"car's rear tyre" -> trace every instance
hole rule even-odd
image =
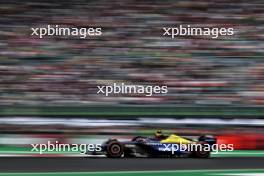
[[[124,152],[124,147],[121,143],[116,140],[111,140],[113,141],[109,141],[106,148],[106,156],[110,158],[118,158],[122,157],[122,156]]]
[[[210,148],[204,146],[209,144],[205,142],[198,142],[197,144],[201,146],[203,146],[199,148],[198,146],[196,151],[195,149],[192,153],[192,157],[199,158],[209,158],[211,153],[210,149],[209,151]]]

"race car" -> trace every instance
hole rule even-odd
[[[110,158],[133,157],[187,157],[206,158],[210,157],[210,154],[212,150],[212,145],[216,144],[216,140],[213,136],[205,135],[201,136],[197,139],[191,139],[183,137],[173,134],[168,136],[162,135],[157,136],[153,137],[155,138],[138,136],[129,141],[119,141],[116,139],[110,139],[101,145],[102,149],[100,153]]]

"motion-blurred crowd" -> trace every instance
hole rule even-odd
[[[1,0],[0,7],[0,105],[15,105],[19,104],[28,105],[94,105],[117,104],[164,104],[187,105],[232,105],[249,106],[264,105],[264,41],[264,5],[262,0],[240,1],[214,1],[204,0],[200,1],[190,0],[185,1],[162,0],[158,1],[120,0],[109,1],[101,0],[88,1],[84,0],[57,1],[45,0],[28,0],[24,1],[8,0]],[[97,86],[123,82],[128,84],[167,85],[169,90],[167,95],[157,95],[150,97],[139,95],[116,95],[107,97],[97,94]],[[236,30],[234,35],[213,39],[206,37],[178,37],[171,39],[163,37],[163,27],[173,27],[181,24],[190,24],[194,26],[211,27],[232,27]],[[102,27],[103,36],[82,39],[71,37],[45,37],[41,39],[31,36],[31,27],[44,27],[49,24],[71,27]]]

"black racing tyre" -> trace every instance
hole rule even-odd
[[[209,151],[207,146],[207,148],[204,146],[209,144],[205,142],[199,142],[196,144],[200,144],[202,147],[197,149],[197,150],[192,151],[192,157],[199,158],[209,158],[211,153],[210,149]]]
[[[199,137],[198,140],[199,141],[207,141],[208,139],[213,140],[211,139],[216,139],[211,135],[203,135]]]
[[[118,158],[122,157],[122,156],[124,152],[124,147],[119,141],[115,140],[111,141],[109,141],[106,148],[106,156],[110,158]]]
[[[205,141],[206,137],[206,135],[201,135],[200,137],[199,135],[198,141]]]

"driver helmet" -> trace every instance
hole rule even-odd
[[[157,130],[155,134],[155,137],[161,137],[163,135],[162,130]]]

